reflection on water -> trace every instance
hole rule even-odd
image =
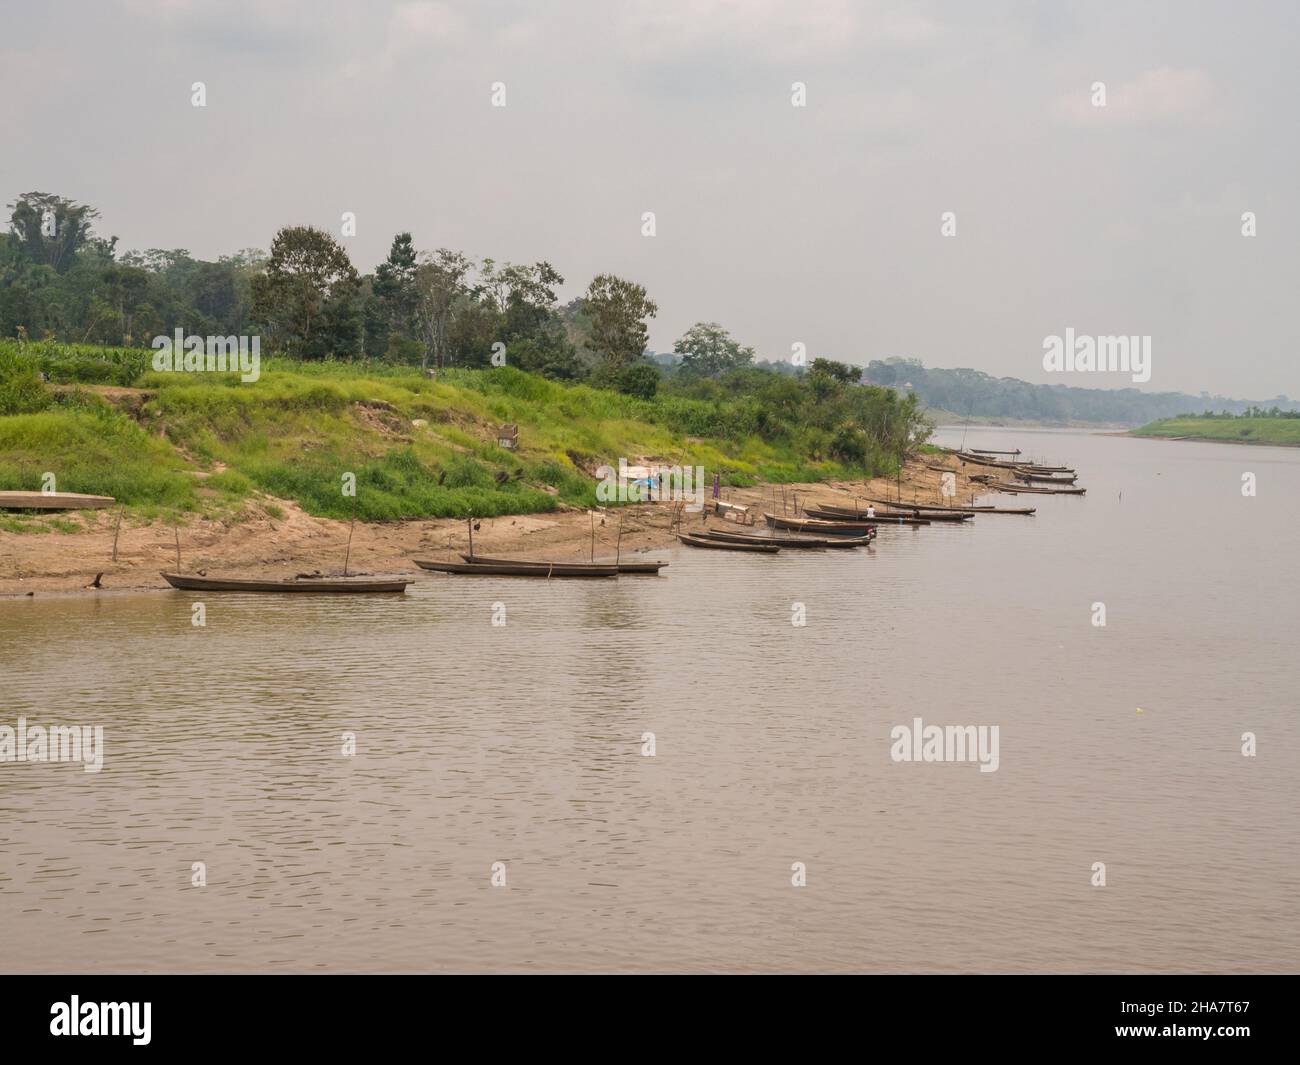
[[[982,517],[968,527],[884,528],[870,552],[787,552],[772,558],[675,549],[664,576],[584,583],[419,577],[405,598],[152,595],[0,602],[0,723],[102,724],[108,749],[99,775],[66,765],[0,763],[0,968],[11,971],[440,970],[1294,970],[1300,938],[1290,912],[1300,867],[1294,824],[1300,743],[1296,706],[1294,527],[1300,511],[1300,457],[1295,452],[1064,434],[971,430],[967,444],[995,448],[1012,439],[1041,459],[1078,465],[1086,498],[1028,498],[1036,517]],[[891,762],[889,730],[918,716],[928,723],[1000,726],[1000,768]],[[1240,497],[1242,471],[1258,473],[1259,497]],[[1258,758],[1241,757],[1242,732],[1258,734]],[[191,603],[207,602],[207,627],[191,626]],[[806,863],[808,887],[791,887],[791,863]],[[1090,887],[1091,865],[1106,862],[1108,886]],[[492,863],[505,862],[508,887],[490,886]],[[206,863],[207,887],[190,886],[194,862]],[[1093,602],[1107,604],[1107,627],[1092,627]],[[656,756],[641,756],[643,733],[655,733]],[[804,604],[807,626],[791,625],[793,604]],[[356,734],[356,756],[341,755],[346,732]],[[494,603],[505,604],[506,625],[491,625]]]

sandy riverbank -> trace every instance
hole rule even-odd
[[[125,523],[120,531],[117,562],[112,561],[115,512],[83,512],[84,532],[0,533],[0,598],[36,594],[98,594],[91,585],[99,573],[102,591],[164,590],[168,587],[158,573],[176,566],[175,528],[160,522],[140,525]],[[187,572],[206,570],[210,575],[287,577],[306,572],[342,573],[349,532],[348,522],[311,517],[289,501],[266,499],[284,513],[274,519],[259,505],[250,505],[238,522],[196,518],[180,529],[181,566]],[[355,525],[347,571],[351,573],[417,573],[412,557],[455,558],[469,546],[464,520],[443,519]],[[473,538],[477,553],[562,561],[584,560],[592,553],[593,517],[585,509],[480,519]],[[622,514],[621,554],[634,556],[673,545],[671,503],[652,503],[595,512],[595,557],[613,558]],[[722,489],[723,499],[752,507],[762,528],[761,510],[771,510],[774,491],[777,507],[823,503],[852,504],[855,497],[893,497],[899,485],[892,479]],[[924,456],[908,464],[901,482],[903,499],[941,503],[941,467],[951,468],[957,478],[958,499],[971,499],[972,483],[949,456]],[[687,514],[685,528],[704,527],[705,515]]]

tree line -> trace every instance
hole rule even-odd
[[[576,381],[649,400],[660,395],[674,419],[694,434],[791,440],[807,458],[879,467],[894,461],[929,432],[915,397],[900,398],[891,389],[862,386],[862,368],[818,358],[805,367],[756,362],[755,353],[716,322],[697,322],[675,342],[671,357],[647,352],[649,324],[659,308],[642,285],[610,273],[594,277],[581,296],[561,304],[556,293],[565,280],[550,262],[523,264],[474,259],[451,249],[418,250],[408,231],[394,235],[387,257],[370,273],[360,273],[339,241],[318,227],[288,225],[275,233],[268,252],[250,248],[212,261],[196,259],[183,249],[118,252],[116,238],[97,234],[98,210],[57,195],[33,192],[12,203],[9,231],[0,235],[0,337],[143,349],[180,327],[187,335],[260,335],[262,350],[302,360],[367,359],[430,370],[483,369],[502,364],[561,381]]]
[[[10,204],[10,232],[0,235],[0,335],[141,348],[177,328],[197,335],[261,334],[265,349],[305,360],[366,358],[433,369],[485,367],[502,362],[555,379],[580,380],[643,394],[660,375],[645,358],[649,321],[659,310],[642,285],[609,273],[594,277],[581,297],[560,305],[556,291],[566,280],[550,262],[521,264],[473,259],[449,248],[418,251],[409,232],[395,234],[387,257],[369,274],[358,271],[340,241],[313,226],[285,226],[275,234],[268,253],[252,248],[212,261],[196,259],[183,249],[118,252],[117,239],[96,234],[97,209],[54,194],[32,192]],[[717,323],[698,323],[677,342],[677,371],[712,378],[753,360],[753,350],[739,346]]]
[[[1173,392],[1147,392],[1132,388],[1112,389],[1086,388],[1055,384],[1038,385],[1014,378],[997,378],[973,369],[926,368],[919,360],[899,357],[869,362],[864,380],[915,394],[926,408],[946,411],[961,418],[972,417],[1006,418],[1060,423],[1077,422],[1142,425],[1155,420],[1182,415],[1185,411],[1218,409],[1239,414],[1259,407],[1255,401]],[[1280,410],[1294,409],[1297,403],[1279,395],[1275,406]]]

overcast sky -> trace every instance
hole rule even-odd
[[[358,233],[344,242],[360,269],[372,269],[398,230],[411,230],[419,248],[446,246],[507,261],[549,260],[566,278],[566,299],[606,270],[641,281],[660,306],[650,345],[663,351],[696,320],[718,320],[763,357],[788,358],[796,341],[815,354],[861,363],[895,354],[1037,381],[1120,388],[1128,377],[1044,373],[1043,338],[1065,332],[1152,336],[1151,390],[1207,391],[1254,398],[1300,394],[1297,351],[1300,5],[1287,1],[856,3],[826,0],[349,3],[327,0],[118,0],[0,3],[0,203],[36,189],[94,204],[121,248],[183,247],[203,259],[268,244],[279,225],[308,222],[339,233],[341,213],[356,212]],[[1256,212],[1258,236],[1242,237],[1242,212]],[[207,108],[190,106],[194,81],[206,83]],[[794,81],[807,84],[807,107],[791,106]],[[956,212],[957,236],[940,235],[944,211]],[[641,236],[644,211],[656,212],[657,235]],[[1091,106],[1092,83],[1106,84],[1106,107]],[[492,83],[506,84],[506,107],[492,107]]]

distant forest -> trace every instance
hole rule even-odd
[[[1113,390],[1060,385],[1038,385],[1013,378],[997,378],[973,369],[926,368],[918,359],[893,358],[869,362],[863,380],[916,395],[926,409],[945,411],[960,417],[997,418],[1051,422],[1109,423],[1136,426],[1160,419],[1205,412],[1246,414],[1253,409],[1274,408],[1284,412],[1300,409],[1299,403],[1282,396],[1263,401],[1169,392],[1146,392],[1131,388]]]

